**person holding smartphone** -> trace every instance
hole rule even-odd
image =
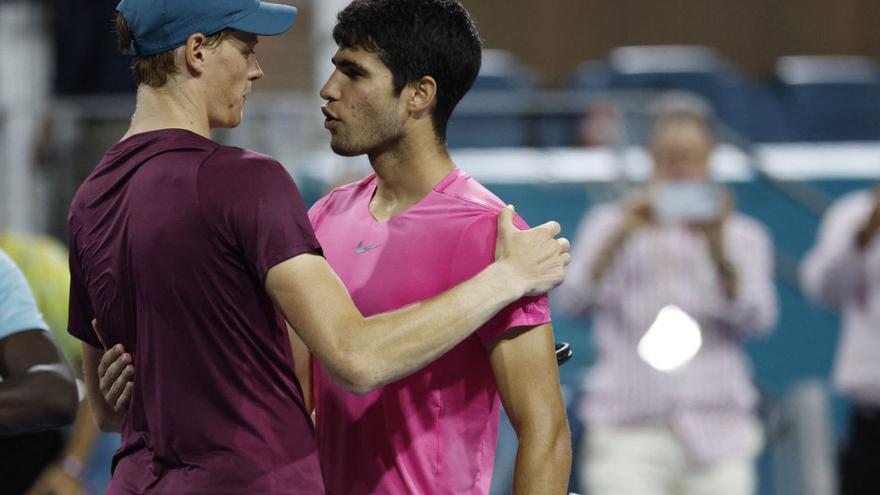
[[[574,243],[568,280],[555,293],[556,308],[568,314],[592,317],[597,359],[587,378],[579,416],[588,426],[579,463],[582,489],[592,494],[629,493],[644,495],[690,494],[747,495],[755,492],[755,461],[761,446],[762,433],[754,412],[757,399],[741,343],[744,338],[770,332],[777,319],[777,298],[773,283],[773,246],[765,228],[758,222],[734,211],[732,194],[709,179],[709,162],[714,143],[709,121],[702,113],[684,107],[661,112],[653,131],[651,151],[655,167],[652,181],[627,199],[595,207],[584,217]],[[686,346],[691,352],[672,366],[667,358],[681,353]]]
[[[802,288],[811,299],[825,306],[839,311],[841,316],[841,329],[832,378],[835,388],[851,402],[849,435],[840,452],[839,465],[839,494],[850,495],[876,493],[878,488],[877,473],[880,468],[880,452],[878,446],[880,430],[880,362],[876,358],[880,345],[877,329],[880,319],[880,250],[876,235],[880,229],[880,186],[875,186],[874,190],[861,190],[850,193],[834,202],[824,214],[815,244],[804,258],[800,270]]]

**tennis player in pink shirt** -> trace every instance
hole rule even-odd
[[[332,150],[343,156],[367,154],[375,173],[358,182],[334,190],[311,208],[309,215],[327,261],[343,281],[361,313],[368,315],[396,309],[432,297],[474,275],[494,260],[497,213],[505,204],[452,162],[445,147],[445,126],[455,105],[472,85],[480,66],[481,48],[478,34],[466,10],[456,0],[356,0],[340,13],[333,34],[339,48],[332,61],[336,68],[321,91]],[[571,462],[570,437],[560,390],[547,297],[543,296],[516,301],[436,361],[409,376],[363,395],[348,393],[315,360],[313,379],[319,452],[327,494],[488,494],[492,476],[500,407],[503,403],[520,440],[513,485],[515,494],[565,494]]]

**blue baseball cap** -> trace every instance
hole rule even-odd
[[[136,55],[146,56],[174,49],[184,44],[190,35],[198,32],[208,35],[230,28],[253,34],[269,36],[283,33],[290,29],[297,17],[297,9],[292,6],[263,2],[256,0],[122,0],[117,6],[117,11],[121,13],[132,30]]]

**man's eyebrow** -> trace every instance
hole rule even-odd
[[[349,59],[344,59],[339,60],[335,57],[331,60],[337,68],[343,69],[347,68],[356,70],[363,73],[368,73],[367,69],[363,66]]]

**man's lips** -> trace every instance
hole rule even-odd
[[[329,129],[335,125],[339,120],[336,116],[325,107],[322,107],[321,110],[325,118],[324,127]]]

